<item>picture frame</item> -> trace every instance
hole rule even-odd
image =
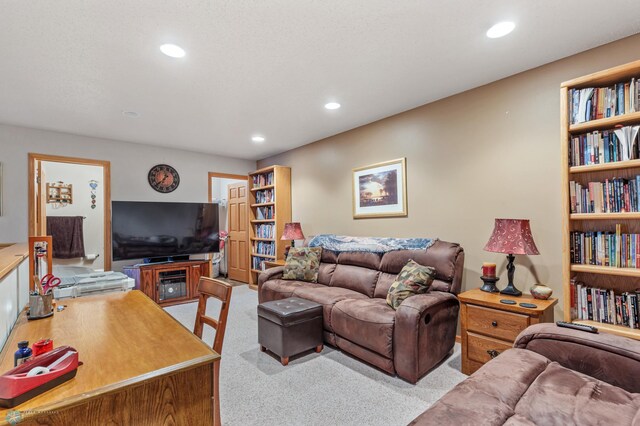
[[[353,169],[352,177],[353,197],[353,219],[368,218],[397,217],[407,216],[406,164],[406,158],[397,159],[360,167]]]

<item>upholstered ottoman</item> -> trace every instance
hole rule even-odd
[[[293,297],[285,299],[270,301],[258,305],[258,340],[263,352],[268,349],[280,357],[282,365],[287,366],[290,356],[315,348],[316,352],[321,352],[323,347],[322,305],[305,299]]]

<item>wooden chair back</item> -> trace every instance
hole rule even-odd
[[[194,330],[194,334],[202,339],[203,325],[207,324],[216,330],[215,338],[212,349],[221,355],[223,344],[232,291],[232,286],[222,281],[205,277],[201,277],[198,284],[199,300]],[[218,320],[205,315],[207,301],[210,296],[223,302],[222,303]]]

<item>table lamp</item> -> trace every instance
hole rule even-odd
[[[285,250],[284,256],[287,257],[290,247],[295,247],[295,240],[302,240],[305,238],[303,233],[299,222],[293,222],[291,223],[285,223],[285,224],[281,240],[291,240],[292,244],[286,247]]]
[[[507,268],[508,274],[508,286],[499,293],[516,296],[520,296],[523,293],[515,287],[513,283],[515,254],[539,255],[539,252],[532,236],[529,220],[519,219],[495,219],[495,223],[493,232],[487,244],[485,245],[484,250],[491,252],[506,253],[508,262]]]

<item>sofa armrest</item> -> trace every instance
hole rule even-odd
[[[533,325],[529,327],[520,333],[514,344],[515,348],[527,349],[538,353],[553,361],[557,362],[565,367],[582,373],[634,393],[640,392],[640,341],[605,333],[595,334],[573,329],[563,328],[550,323]]]
[[[263,271],[259,274],[258,281],[258,288],[260,288],[263,283],[269,280],[273,279],[277,279],[282,277],[284,266],[278,266],[276,267],[270,268]]]
[[[437,291],[432,291],[425,294],[416,295],[408,298],[397,308],[395,315],[395,321],[393,347],[395,368],[397,375],[412,383],[416,383],[419,378],[441,361],[454,347],[459,307],[458,299],[452,293]]]

